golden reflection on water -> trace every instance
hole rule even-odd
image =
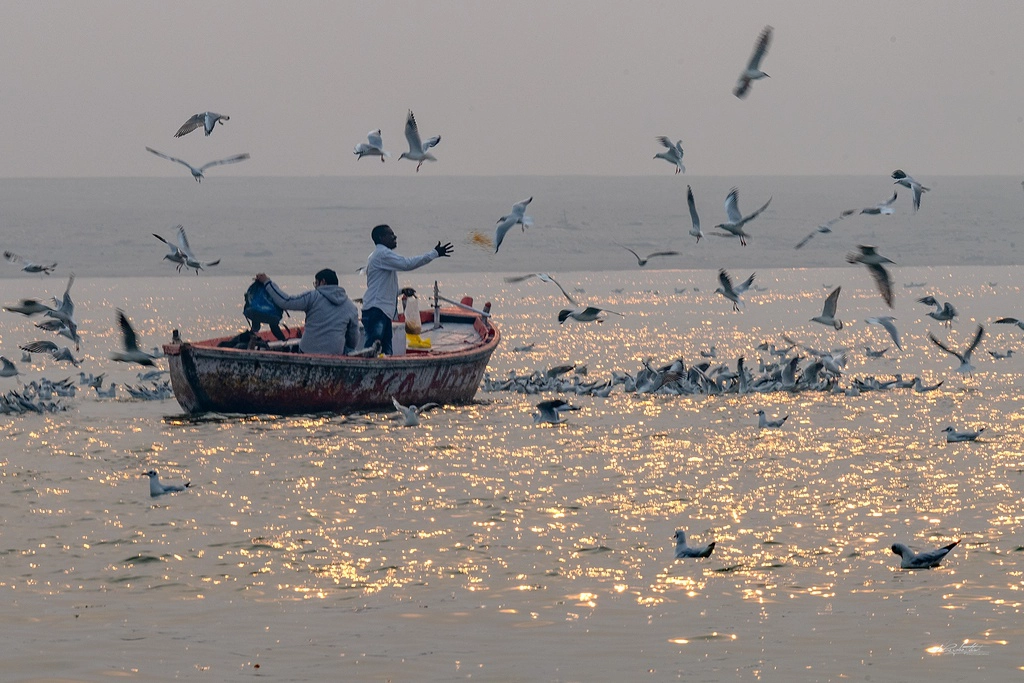
[[[586,619],[623,601],[652,615],[691,609],[699,625],[664,635],[662,642],[680,645],[736,640],[736,629],[714,624],[715,602],[727,599],[750,605],[752,623],[769,622],[782,604],[809,601],[816,616],[849,610],[852,598],[897,603],[923,589],[973,639],[990,619],[1019,619],[1024,581],[1022,545],[1021,367],[1015,358],[997,365],[983,362],[972,380],[951,376],[949,360],[923,337],[930,327],[902,308],[906,353],[872,362],[857,351],[878,332],[858,321],[880,310],[866,282],[843,302],[851,325],[836,334],[806,323],[822,299],[808,272],[751,299],[746,311],[735,315],[713,293],[713,281],[680,295],[611,295],[607,276],[586,276],[586,293],[629,315],[600,325],[559,325],[551,319],[561,302],[540,282],[489,293],[506,339],[490,364],[492,377],[526,373],[565,362],[587,365],[589,379],[606,378],[614,369],[635,372],[644,357],[656,365],[681,357],[688,363],[712,343],[730,367],[741,353],[756,367],[757,343],[788,333],[812,346],[854,348],[847,371],[854,376],[922,375],[927,382],[946,379],[940,391],[923,394],[897,389],[852,397],[816,392],[687,397],[614,393],[609,397],[567,396],[579,408],[562,427],[536,427],[529,416],[540,396],[481,392],[474,405],[433,410],[420,428],[405,428],[387,413],[326,417],[180,419],[174,406],[81,399],[77,413],[11,419],[0,427],[5,450],[0,479],[7,502],[2,587],[47,595],[65,592],[70,581],[86,590],[141,590],[156,586],[183,598],[243,590],[264,600],[371,601],[385,605],[427,592],[500,601],[502,614],[524,621]],[[921,550],[962,539],[942,568],[928,572],[902,571],[888,546],[899,540]],[[697,542],[717,541],[713,556],[700,560],[675,560],[671,534],[680,527]],[[151,500],[142,471],[152,467],[167,481],[193,481],[192,490]],[[984,443],[946,445],[939,430],[946,424],[988,426]],[[754,411],[791,416],[782,429],[758,432]],[[533,353],[512,353],[512,345],[536,341]],[[982,300],[971,302],[976,318],[990,316]],[[675,275],[662,274],[661,292],[672,292]]]

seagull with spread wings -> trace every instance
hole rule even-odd
[[[810,240],[818,234],[826,234],[831,233],[834,225],[848,216],[856,212],[856,210],[845,210],[838,216],[820,225],[800,241],[793,249],[799,249],[806,245]]]
[[[115,351],[111,353],[111,359],[120,362],[136,363],[146,366],[155,366],[154,357],[150,354],[140,350],[138,346],[136,333],[122,309],[117,309],[118,324],[121,330],[123,351]]]
[[[209,136],[217,124],[223,125],[231,117],[208,111],[196,114],[189,118],[177,131],[174,135],[175,138],[185,135],[202,126],[205,132],[205,136]]]
[[[522,226],[522,231],[533,224],[533,219],[525,214],[526,208],[532,201],[533,196],[514,204],[510,213],[503,216],[498,219],[495,234],[495,253],[497,253],[503,240],[508,231],[517,224]]]
[[[354,148],[354,153],[358,160],[366,156],[379,156],[382,163],[391,155],[383,149],[382,136],[381,129],[370,131],[367,135],[367,142],[357,144]]]
[[[754,50],[745,69],[741,74],[733,91],[734,96],[742,99],[748,94],[752,81],[770,77],[761,70],[760,64],[766,53],[771,41],[773,30],[772,26],[765,26],[758,38]]]
[[[960,360],[960,366],[955,370],[959,373],[969,375],[973,374],[974,367],[971,363],[971,355],[978,345],[984,335],[985,331],[983,326],[979,324],[974,337],[966,349],[961,353],[951,348],[939,340],[930,332],[928,336],[931,342],[944,351]]]
[[[243,153],[226,158],[209,162],[199,167],[195,167],[183,160],[165,154],[146,146],[146,150],[157,156],[183,165],[187,167],[197,182],[201,182],[204,176],[204,171],[213,166],[236,163],[249,159],[250,155],[247,153]]]
[[[885,268],[883,264],[895,264],[891,260],[877,253],[876,247],[867,245],[858,245],[859,253],[849,253],[846,259],[848,263],[860,263],[866,266],[874,279],[879,290],[886,303],[892,308],[894,299],[891,274]]]
[[[679,255],[679,252],[670,250],[662,251],[657,251],[649,254],[645,257],[642,257],[632,249],[623,245],[618,245],[620,246],[634,255],[637,260],[640,267],[645,266],[651,258],[658,257]]]
[[[836,287],[825,300],[821,315],[813,317],[810,321],[832,326],[837,330],[843,329],[843,325],[842,321],[835,317],[836,313],[838,298],[841,291],[841,287]]]
[[[930,188],[924,187],[920,183],[900,169],[896,169],[891,176],[895,180],[895,184],[901,185],[911,190],[913,195],[913,204],[915,213],[920,207],[921,197],[924,192],[930,191]]]
[[[741,213],[738,206],[738,188],[734,187],[729,192],[724,204],[727,215],[728,222],[714,226],[725,231],[723,236],[730,237],[739,237],[741,245],[746,246],[746,238],[750,236],[743,229],[745,225],[759,216],[769,205],[772,200],[771,196],[765,204],[754,212],[746,216]]]
[[[725,269],[720,269],[719,276],[720,285],[715,291],[733,303],[733,310],[737,311],[744,305],[740,295],[747,291],[753,283],[754,277],[754,273],[748,279],[738,285],[733,285],[731,278]]]
[[[10,262],[22,264],[22,271],[29,273],[43,273],[49,276],[57,266],[57,263],[45,264],[37,264],[27,260],[15,253],[10,251],[3,251],[4,258]]]
[[[441,142],[441,136],[435,136],[423,142],[421,139],[416,120],[411,109],[408,112],[405,128],[405,134],[410,150],[400,155],[399,159],[409,159],[417,162],[416,172],[418,172],[424,161],[436,161],[436,159],[428,150]]]
[[[875,205],[874,206],[865,208],[860,211],[861,214],[872,215],[877,215],[882,214],[887,215],[891,215],[895,213],[893,206],[897,198],[898,193],[894,191],[893,196],[886,201]]]
[[[663,159],[675,166],[675,174],[685,173],[685,167],[682,162],[684,152],[681,145],[681,139],[674,143],[666,136],[659,136],[655,139],[667,149],[654,155],[653,159]]]
[[[687,202],[692,224],[688,235],[696,237],[697,244],[704,235],[701,229],[699,216],[695,204],[694,196],[691,188],[688,184],[687,189]]]

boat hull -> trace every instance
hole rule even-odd
[[[169,361],[171,384],[177,401],[187,413],[215,412],[268,414],[337,413],[384,408],[393,409],[392,397],[404,404],[422,405],[428,402],[447,404],[467,403],[473,399],[500,336],[496,328],[478,319],[474,321],[480,341],[453,352],[435,353],[410,353],[406,355],[375,358],[314,355],[217,347],[217,341],[168,344],[164,348]]]

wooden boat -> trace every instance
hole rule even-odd
[[[404,354],[382,357],[364,357],[300,354],[286,351],[289,341],[277,342],[268,331],[259,336],[271,346],[270,351],[220,347],[230,336],[189,343],[176,339],[163,347],[169,363],[171,383],[177,401],[187,413],[218,412],[260,414],[342,413],[370,409],[393,409],[392,397],[404,405],[428,403],[455,404],[471,402],[480,384],[488,362],[501,337],[489,318],[489,305],[482,311],[472,308],[472,299],[455,302],[439,297],[454,305],[421,312],[423,331],[421,338],[429,341],[430,348],[408,348]],[[298,338],[301,327],[289,335]],[[405,327],[395,326],[403,334]]]

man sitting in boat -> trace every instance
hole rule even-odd
[[[366,270],[367,288],[363,298],[362,319],[364,330],[364,347],[369,347],[376,341],[380,341],[382,353],[389,355],[393,354],[391,321],[396,317],[399,289],[397,271],[407,271],[416,269],[429,263],[439,257],[449,257],[453,250],[451,242],[442,245],[440,240],[435,248],[417,257],[404,257],[393,251],[397,246],[397,238],[390,226],[383,224],[372,228],[371,237],[376,246],[368,258]]]
[[[332,269],[322,269],[314,276],[315,288],[295,296],[290,296],[282,290],[264,273],[256,274],[255,279],[263,284],[267,293],[277,306],[286,310],[300,310],[306,312],[305,328],[299,343],[299,351],[305,354],[343,355],[355,349],[358,342],[359,315],[356,306],[347,296],[345,289],[339,286],[337,274]]]

